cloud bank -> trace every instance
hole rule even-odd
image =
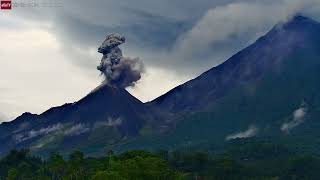
[[[53,125],[43,128],[36,130],[32,130],[28,132],[25,134],[18,134],[14,136],[14,138],[16,141],[18,143],[34,138],[45,135],[61,130],[63,127],[64,126],[60,123]]]
[[[76,136],[93,131],[98,128],[115,127],[116,127],[121,125],[123,121],[121,117],[116,118],[108,117],[106,121],[98,121],[91,124],[80,123],[74,124],[63,124],[59,123],[40,128],[41,129],[34,129],[28,130],[24,132],[29,126],[30,125],[26,123],[22,123],[16,131],[14,131],[13,139],[14,139],[16,143],[20,143],[25,141],[31,139],[39,137],[47,137],[43,140],[47,141],[49,138],[51,142],[52,141],[54,140],[55,136],[59,136],[61,135],[66,137],[71,136]],[[44,144],[40,143],[39,147],[36,148],[41,148]]]

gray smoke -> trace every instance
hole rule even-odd
[[[137,58],[133,58],[123,57],[121,49],[118,46],[125,43],[125,37],[117,33],[113,33],[106,36],[106,39],[98,49],[98,52],[103,54],[100,65],[96,68],[105,76],[105,82],[110,85],[114,87],[123,88],[130,86],[134,86],[137,81],[141,78],[141,74],[144,70],[144,66],[141,61]]]

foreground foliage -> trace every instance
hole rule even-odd
[[[183,179],[183,174],[170,167],[168,163],[157,155],[143,151],[132,151],[116,156],[110,151],[106,156],[99,158],[84,157],[83,153],[79,151],[76,151],[69,155],[69,157],[65,159],[58,153],[51,153],[48,159],[44,160],[30,155],[28,150],[13,150],[0,161],[0,179],[14,180],[15,179],[33,179],[44,180],[48,179],[57,180],[71,179],[82,180],[90,179],[95,180],[106,180],[110,179],[115,180],[129,179],[136,180],[148,180],[153,179],[174,180]]]
[[[248,143],[229,147],[223,152],[215,153],[211,152],[189,151],[172,151],[162,150],[155,153],[144,151],[130,151],[120,154],[115,155],[112,151],[107,152],[105,156],[99,158],[85,157],[83,153],[79,151],[75,151],[66,158],[57,153],[51,153],[49,157],[45,160],[31,155],[28,150],[13,150],[0,160],[0,179],[13,180],[74,180],[170,180],[178,180],[182,179],[191,180],[195,179],[198,180],[318,180],[320,176],[320,160],[317,156],[303,155],[300,153],[295,153],[281,146],[268,143]]]

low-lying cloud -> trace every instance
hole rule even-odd
[[[287,122],[283,123],[280,129],[284,132],[286,133],[290,133],[290,131],[301,124],[305,121],[305,117],[307,113],[307,109],[308,110],[305,104],[302,104],[299,108],[294,111],[292,115],[292,121]]]
[[[26,123],[21,124],[18,129],[14,132],[15,134],[13,137],[16,143],[20,143],[27,140],[38,137],[43,136],[49,135],[77,136],[86,133],[98,128],[109,127],[116,127],[121,125],[123,121],[120,117],[116,118],[108,117],[106,121],[98,121],[92,124],[86,124],[82,123],[74,124],[63,124],[59,123],[42,128],[38,129],[34,129],[24,132],[23,131],[30,125]],[[53,137],[49,137],[49,138],[52,142],[53,138]]]
[[[21,131],[22,131],[30,126],[30,123],[28,122],[23,122],[25,123],[21,123],[15,131],[13,131],[13,133],[17,133]]]
[[[90,128],[84,124],[80,124],[82,123],[74,125],[72,127],[64,131],[63,134],[67,136],[76,136],[87,132],[90,131]]]
[[[34,138],[41,136],[46,135],[53,132],[60,130],[63,128],[63,125],[60,123],[53,125],[43,128],[36,130],[32,130],[28,132],[25,134],[18,134],[14,136],[15,139],[17,143],[18,143]]]
[[[94,128],[107,127],[111,127],[118,126],[122,124],[122,118],[118,117],[120,118],[115,118],[107,117],[109,118],[105,121],[99,121],[94,124]]]
[[[53,136],[48,137],[50,138],[43,139],[35,145],[29,148],[34,149],[40,149],[44,146],[54,141],[55,139],[55,137]]]
[[[243,131],[233,134],[227,136],[226,139],[226,140],[230,140],[240,138],[247,138],[252,137],[256,135],[257,135],[259,129],[255,126],[251,125],[252,126],[249,126],[247,130]]]

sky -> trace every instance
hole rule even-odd
[[[103,78],[96,68],[101,59],[101,55],[96,51],[108,34],[114,32],[122,33],[127,39],[126,43],[120,46],[125,57],[138,58],[145,64],[145,71],[142,77],[134,87],[126,88],[130,93],[144,102],[150,101],[178,85],[198,76],[203,72],[223,62],[235,53],[252,43],[278,23],[285,22],[298,13],[320,20],[320,0],[169,0],[93,0],[89,1],[79,0],[17,0],[12,10],[0,10],[0,122],[12,120],[24,112],[41,113],[51,107],[79,100],[102,82]],[[30,3],[36,4],[36,7],[31,7]],[[29,4],[24,6],[20,3]]]

